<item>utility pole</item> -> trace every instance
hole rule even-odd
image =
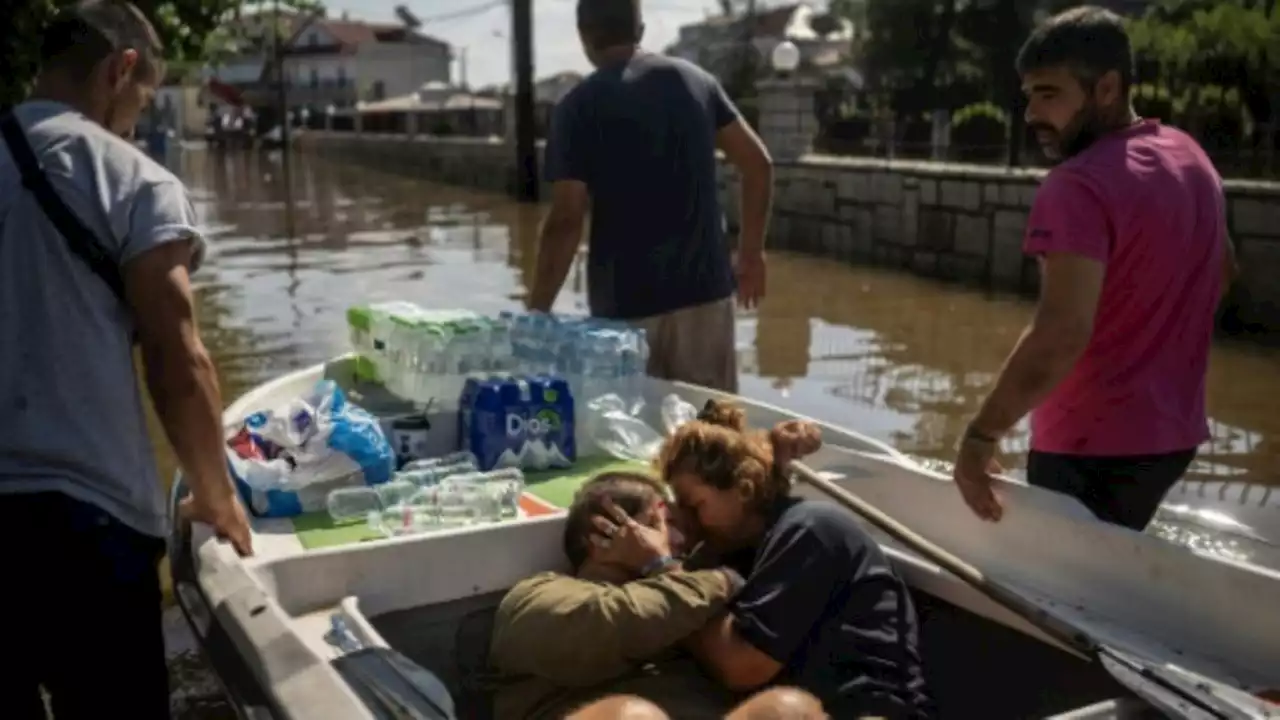
[[[281,23],[280,0],[274,0],[273,7],[273,27],[274,51],[276,70],[278,115],[281,131],[282,175],[285,186],[286,200],[290,197],[292,187],[291,183],[290,160],[290,141],[287,93],[285,82],[284,61],[285,56],[282,38]]]
[[[539,177],[535,138],[533,38],[532,8],[533,0],[512,0],[512,52],[515,80],[514,110],[515,114],[515,159],[517,199],[521,202],[537,202],[539,198]]]

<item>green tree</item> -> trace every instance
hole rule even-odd
[[[1138,103],[1169,113],[1166,118],[1185,127],[1213,144],[1238,146],[1241,134],[1250,134],[1253,144],[1273,144],[1280,111],[1280,0],[1163,0],[1128,25],[1139,63]]]
[[[264,5],[243,0],[132,0],[154,23],[164,45],[168,61],[182,65],[198,65],[221,53],[226,53],[239,40],[229,28],[235,25],[231,22],[245,12],[266,9]],[[40,32],[57,9],[74,4],[75,0],[13,0],[9,20],[0,31],[0,51],[5,59],[1,66],[12,69],[0,80],[0,106],[18,102],[23,98],[37,69]],[[313,0],[287,0],[280,5],[284,8],[301,11],[316,11],[320,5]]]

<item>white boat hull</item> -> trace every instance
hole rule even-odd
[[[1127,529],[1097,522],[1076,500],[1014,483],[1001,489],[1008,510],[1001,524],[980,522],[964,507],[948,478],[923,470],[885,444],[821,422],[826,446],[808,461],[811,466],[1002,583],[1019,590],[1047,612],[1063,618],[1152,665],[1251,690],[1280,686],[1280,575],[1263,569],[1216,560]],[[388,646],[366,618],[502,591],[533,572],[564,567],[560,546],[563,515],[306,552],[280,521],[256,521],[256,557],[243,561],[199,525],[190,536],[175,534],[172,557],[179,598],[198,634],[210,634],[245,665],[236,672],[275,716],[364,718],[365,708],[328,663],[336,651],[324,639],[332,613],[341,612],[360,641],[369,646]],[[884,547],[912,587],[1051,644],[1037,629],[932,564],[884,539]],[[224,414],[229,427],[254,411],[275,407],[307,390],[324,375],[343,377],[350,364],[342,359],[267,382],[233,403]],[[647,394],[652,408],[670,391],[697,405],[718,394],[703,388],[651,379]],[[796,415],[769,405],[738,399],[753,426],[766,427]],[[812,487],[798,486],[800,494],[814,494]],[[1115,716],[1113,709],[1087,717]]]

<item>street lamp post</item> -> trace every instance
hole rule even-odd
[[[777,160],[792,161],[810,151],[817,131],[817,120],[814,103],[818,82],[797,72],[802,62],[801,50],[791,41],[783,40],[772,49],[768,60],[775,76],[757,82],[759,97],[759,122],[762,139]]]
[[[798,68],[801,60],[801,54],[799,48],[789,40],[783,40],[774,47],[770,57],[772,68],[781,76],[788,76]]]

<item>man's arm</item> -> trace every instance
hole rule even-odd
[[[214,365],[198,334],[189,270],[197,264],[204,244],[194,226],[194,218],[182,187],[175,181],[143,186],[135,197],[129,219],[130,230],[121,259],[126,298],[132,310],[145,369],[146,380],[156,411],[190,486],[193,499],[203,510],[217,514],[234,510],[237,499],[228,474],[221,417],[222,403]],[[247,534],[241,537],[230,538],[242,554],[249,551]]]
[[[528,306],[532,310],[549,312],[566,279],[580,245],[589,200],[586,184],[575,180],[563,180],[552,183],[551,207],[539,233],[535,278],[529,296]]]
[[[797,524],[777,531],[766,547],[743,588],[730,605],[728,613],[722,614],[689,639],[686,645],[706,670],[732,691],[748,691],[761,687],[774,679],[820,620],[839,576],[850,574],[851,569],[833,565],[833,555],[810,527]]]
[[[742,118],[721,86],[716,83],[714,100],[717,131],[716,142],[728,161],[737,169],[740,177],[740,223],[739,254],[757,256],[763,253],[773,197],[773,164],[767,150],[758,136]]]
[[[551,184],[551,207],[540,229],[535,275],[528,299],[529,309],[549,312],[565,281],[579,247],[589,204],[589,194],[587,184],[587,160],[580,146],[583,139],[575,98],[572,94],[556,106],[551,123],[551,132],[546,147],[546,175]]]
[[[731,574],[718,569],[690,572],[678,570],[620,585],[606,585],[558,575],[533,578],[516,586],[504,599],[494,631],[491,657],[496,667],[505,672],[534,675],[563,686],[588,686],[614,678],[680,642],[721,611],[737,584]]]
[[[1038,193],[1029,222],[1026,252],[1040,256],[1041,282],[1040,295],[1035,314],[1004,365],[994,387],[970,425],[975,431],[995,439],[1005,434],[1065,378],[1090,343],[1113,236],[1104,207],[1092,190],[1070,175],[1056,173],[1048,177]]]

